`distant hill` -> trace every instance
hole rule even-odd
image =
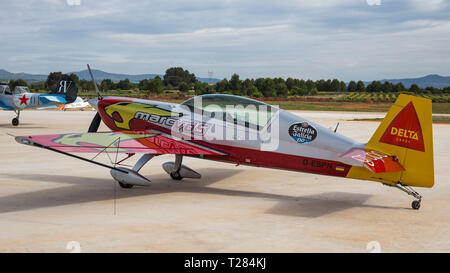
[[[430,86],[437,88],[441,88],[445,87],[450,86],[450,77],[445,77],[435,74],[431,74],[420,78],[404,79],[397,79],[385,80],[394,83],[402,82],[405,87],[409,87],[411,85],[415,83],[416,84],[420,87],[423,88]]]
[[[0,69],[0,80],[7,80],[5,81],[12,80],[23,79],[27,81],[39,81],[46,80],[48,75],[41,75],[35,74],[37,75],[32,74],[22,73],[12,73],[3,69]]]
[[[118,81],[123,80],[127,78],[132,82],[138,82],[144,79],[152,79],[156,77],[157,76],[163,77],[163,75],[157,74],[140,74],[136,75],[126,74],[121,74],[111,73],[105,72],[100,70],[92,69],[92,72],[94,77],[96,81],[100,82],[104,79],[110,79],[115,82],[116,81]],[[90,74],[89,74],[88,70],[81,70],[83,71],[75,72],[70,72],[66,74],[76,74],[80,79],[91,80]]]
[[[96,81],[100,82],[104,79],[110,79],[113,81],[118,81],[123,80],[127,78],[132,82],[136,83],[144,79],[152,79],[158,76],[163,78],[163,74],[139,74],[135,75],[129,74],[122,74],[110,73],[99,70],[92,69],[92,72]],[[77,72],[70,72],[66,74],[72,73],[77,75],[80,79],[91,80],[88,70],[84,70]],[[198,80],[202,82],[209,82],[209,78],[201,78],[197,77]],[[211,82],[214,83],[220,81],[219,79],[211,78]]]
[[[392,79],[385,79],[380,81],[383,82],[390,82],[394,84],[400,83],[400,82],[407,88],[409,88],[412,84],[416,84],[421,88],[425,88],[429,86],[431,86],[437,88],[441,88],[445,87],[450,86],[450,77],[446,77],[435,74],[431,74],[426,76],[417,78]],[[370,83],[371,82],[365,82],[366,85]]]
[[[140,74],[136,75],[128,74],[122,74],[110,73],[99,70],[92,69],[92,72],[96,81],[100,82],[104,79],[110,79],[113,81],[118,81],[123,80],[127,78],[132,82],[138,82],[144,79],[152,79],[159,75],[162,79],[164,75],[158,74]],[[23,79],[23,80],[32,82],[33,81],[45,81],[48,75],[39,75],[23,73],[12,73],[3,69],[0,69],[0,80],[8,81],[9,80]],[[69,72],[65,74],[76,74],[80,79],[91,80],[88,70],[84,70],[77,72]],[[209,82],[210,78],[201,78],[197,77],[198,80],[202,82]],[[221,80],[215,78],[211,78],[211,82],[215,83]]]

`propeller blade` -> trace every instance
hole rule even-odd
[[[88,130],[88,132],[97,132],[98,129],[100,125],[101,119],[100,114],[97,112],[95,116],[92,121]]]
[[[95,87],[96,92],[98,96],[98,99],[101,100],[102,98],[102,97],[99,90],[94,78],[94,77],[90,68],[89,64],[87,64],[87,67],[93,83]]]

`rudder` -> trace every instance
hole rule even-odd
[[[389,111],[366,146],[365,150],[379,151],[396,157],[405,171],[391,172],[373,175],[357,168],[347,176],[356,178],[391,183],[401,182],[403,185],[422,187],[432,187],[434,183],[433,137],[432,136],[432,107],[431,100],[413,96],[401,94]]]
[[[52,94],[54,94],[65,95],[66,101],[66,103],[71,103],[75,101],[77,97],[77,94],[78,90],[75,83],[68,75],[64,74],[61,78],[59,82],[51,93]]]

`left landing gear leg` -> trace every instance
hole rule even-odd
[[[140,172],[139,171],[148,161],[154,157],[154,155],[152,154],[145,154],[141,156],[141,157],[136,163],[132,169],[133,170],[136,172]]]
[[[412,209],[417,210],[419,209],[421,205],[421,201],[422,197],[419,193],[409,186],[399,183],[395,185],[385,184],[383,185],[385,185],[397,188],[402,191],[412,196],[418,200],[414,200],[411,204]]]
[[[114,169],[111,170],[111,174],[113,178],[117,181],[121,188],[127,189],[131,188],[135,185],[148,186],[150,185],[150,181],[138,173],[141,168],[151,159],[155,156],[152,154],[144,154],[136,163],[132,169],[129,169],[121,167],[117,167],[117,169],[121,169],[123,171],[118,171]]]
[[[12,125],[14,126],[18,126],[19,124],[20,110],[14,110],[14,112],[15,112],[17,116],[16,117],[12,119]]]

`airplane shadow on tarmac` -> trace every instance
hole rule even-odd
[[[35,125],[31,123],[21,123],[17,126],[13,126],[13,125],[9,123],[10,124],[0,124],[0,128],[8,128],[16,130],[17,129],[44,129],[49,127],[35,126],[27,126],[30,125]]]
[[[174,192],[181,192],[244,197],[266,199],[280,201],[274,207],[269,209],[265,213],[302,217],[313,218],[356,207],[392,209],[400,208],[363,204],[372,196],[367,194],[360,194],[341,192],[327,192],[319,194],[303,196],[294,196],[261,192],[217,188],[209,186],[226,178],[237,174],[243,170],[235,170],[215,168],[206,168],[197,170],[203,175],[202,180],[192,180],[186,179],[180,182],[171,180],[165,172],[148,176],[153,181],[151,187],[135,187],[131,189],[121,189],[112,178],[89,178],[66,175],[40,174],[1,175],[10,179],[17,179],[44,182],[68,183],[71,185],[37,191],[16,194],[0,197],[0,213],[4,213],[22,211],[91,202],[143,196],[149,196]]]

